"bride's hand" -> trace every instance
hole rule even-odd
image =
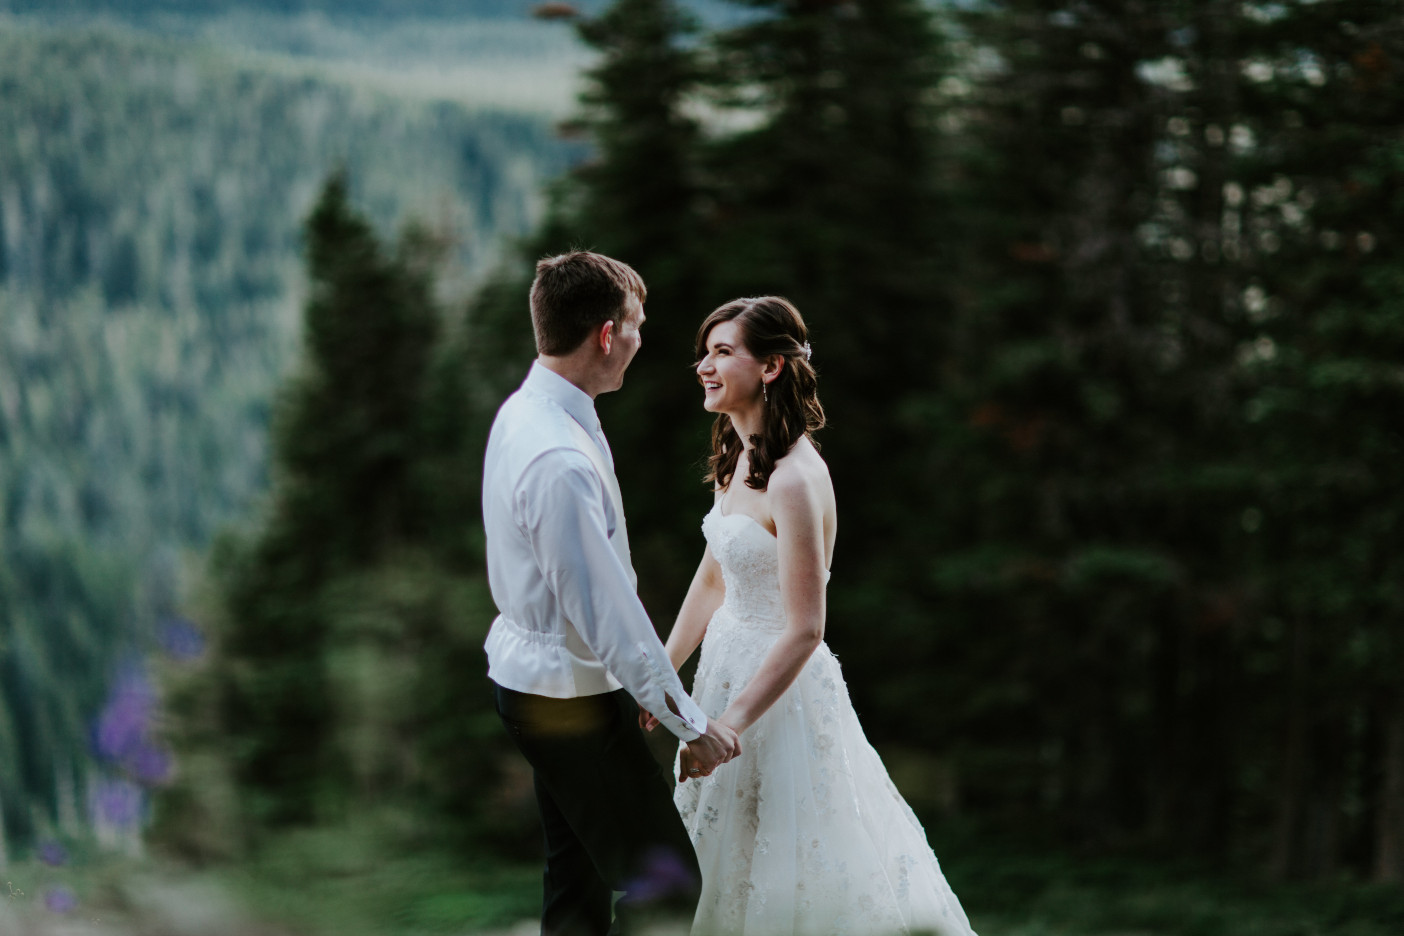
[[[709,719],[706,732],[685,745],[679,759],[679,781],[684,783],[688,779],[697,779],[710,775],[715,768],[739,755],[741,751],[741,744],[736,732],[719,719]]]
[[[699,779],[709,776],[714,768],[705,768],[699,760],[688,747],[684,747],[680,753],[679,760],[679,769],[678,782],[683,783],[690,779]]]

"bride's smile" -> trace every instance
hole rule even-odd
[[[708,412],[734,414],[757,410],[762,401],[764,377],[767,371],[766,364],[745,351],[739,323],[728,321],[715,325],[707,339],[706,353],[695,367],[704,392],[704,407]]]

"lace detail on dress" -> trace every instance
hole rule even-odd
[[[964,913],[944,879],[918,820],[899,794],[859,727],[838,662],[825,643],[820,644],[793,685],[743,736],[743,754],[705,779],[680,784],[674,798],[697,848],[705,886],[692,932],[698,936],[717,934],[894,934],[918,931],[950,936],[973,936]],[[708,713],[720,713],[753,676],[786,623],[778,581],[778,547],[774,537],[747,515],[722,515],[716,506],[703,520],[703,530],[723,570],[727,596],[710,623],[701,650],[692,696]]]
[[[725,607],[734,619],[776,630],[782,629],[785,622],[783,600],[777,587],[765,587],[767,583],[778,582],[779,563],[776,539],[751,517],[743,514],[722,514],[717,505],[703,520],[703,530],[722,568],[726,589]]]

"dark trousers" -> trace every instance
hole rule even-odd
[[[554,699],[512,691],[494,684],[497,710],[512,739],[533,768],[535,791],[544,831],[546,856],[542,921],[542,936],[600,936],[627,932],[642,919],[674,914],[691,921],[700,891],[700,870],[688,834],[675,808],[664,771],[648,749],[637,723],[638,706],[626,691],[569,699]],[[622,891],[616,907],[612,897]]]

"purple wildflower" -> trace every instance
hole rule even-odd
[[[130,756],[124,760],[124,764],[136,780],[147,786],[163,785],[170,780],[173,772],[173,759],[169,751],[164,748],[148,742],[142,742]]]
[[[107,702],[97,720],[94,733],[94,745],[99,756],[110,761],[121,761],[135,754],[145,737],[153,715],[156,701],[155,693],[145,675],[134,667],[120,675]]]
[[[98,781],[93,797],[92,808],[96,816],[111,826],[122,827],[131,827],[138,823],[142,814],[144,797],[141,788],[124,779]]]
[[[698,882],[691,868],[671,849],[657,848],[650,851],[646,857],[641,873],[626,884],[626,900],[633,903],[653,902],[671,896],[688,894],[697,888]]]
[[[119,766],[130,777],[145,785],[160,785],[168,782],[173,772],[173,759],[168,749],[152,740],[151,735],[157,707],[157,696],[148,678],[140,668],[134,665],[126,668],[118,677],[108,698],[95,723],[93,731],[93,746],[100,759]]]
[[[44,901],[46,908],[51,912],[61,914],[69,913],[77,907],[77,899],[73,892],[67,887],[53,887],[46,891]]]
[[[66,863],[68,859],[67,851],[58,841],[50,839],[40,843],[37,850],[37,856],[41,862],[52,867],[60,866]]]

